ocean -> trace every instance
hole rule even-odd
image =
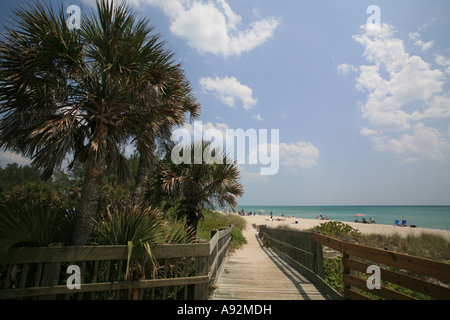
[[[364,214],[366,219],[373,217],[378,224],[394,225],[395,220],[407,220],[407,225],[415,225],[418,227],[435,229],[450,230],[450,206],[237,206],[236,212],[242,209],[246,212],[254,212],[258,213],[262,210],[264,215],[270,215],[270,211],[276,216],[293,216],[298,218],[311,219],[315,219],[320,215],[325,215],[332,220],[337,220],[345,222],[352,222],[356,219],[355,214]],[[362,217],[357,218],[361,221]]]

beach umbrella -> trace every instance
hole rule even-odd
[[[356,214],[353,216],[358,217],[366,216],[363,214]]]

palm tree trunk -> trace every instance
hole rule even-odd
[[[104,152],[97,152],[94,150],[90,150],[86,164],[85,179],[80,200],[76,209],[77,216],[73,238],[73,246],[82,246],[87,244],[91,235],[93,227],[93,223],[95,216],[103,182],[103,178],[106,162]]]
[[[188,215],[186,219],[186,224],[187,222],[188,229],[190,229],[193,235],[196,237],[198,228],[198,224],[199,220],[197,216],[195,215]]]
[[[132,197],[132,205],[140,205],[144,201],[144,197],[149,174],[151,167],[151,161],[141,154],[138,171],[136,176],[135,185]]]

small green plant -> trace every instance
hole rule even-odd
[[[311,229],[311,231],[318,231],[325,235],[328,235],[333,237],[342,238],[349,238],[356,239],[361,236],[361,232],[347,224],[340,221],[328,221],[330,222],[323,223]]]
[[[208,241],[210,240],[211,230],[217,230],[226,228],[233,224],[231,249],[232,251],[239,248],[243,245],[247,243],[247,239],[243,236],[242,232],[246,227],[246,220],[239,216],[235,215],[224,215],[220,213],[204,210],[204,219],[200,221],[198,227],[197,236]]]
[[[62,206],[61,202],[47,185],[37,183],[21,187],[17,187],[0,199],[0,254],[5,253],[12,247],[19,246],[44,247],[54,242],[67,242],[67,234],[69,234],[74,220],[74,215],[71,210],[67,210]]]
[[[328,258],[324,259],[324,280],[332,287],[341,294],[343,295],[344,291],[343,282],[343,274],[342,257],[338,257],[334,258]]]

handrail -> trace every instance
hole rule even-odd
[[[70,299],[77,297],[83,299],[88,298],[87,293],[94,300],[99,292],[107,292],[106,298],[127,299],[143,299],[144,289],[152,291],[146,295],[153,300],[157,289],[160,295],[163,299],[170,295],[173,300],[183,296],[184,301],[190,297],[197,300],[206,300],[208,296],[208,286],[215,277],[218,269],[222,263],[230,245],[232,226],[224,230],[217,231],[209,242],[186,244],[158,244],[150,245],[152,255],[155,260],[162,261],[157,271],[157,275],[148,273],[144,267],[145,262],[140,260],[144,257],[145,249],[140,246],[97,246],[22,248],[12,249],[5,255],[0,258],[0,267],[4,267],[6,272],[0,273],[0,299],[11,299],[33,297],[56,299],[57,295],[62,295]],[[66,274],[66,268],[70,265],[76,265],[80,267],[81,278],[79,288],[72,290],[66,284],[70,275]],[[188,289],[189,285],[194,287],[193,296]],[[127,261],[131,261],[128,270]]]
[[[214,230],[210,233],[213,235],[209,243],[210,245],[210,254],[209,271],[208,275],[210,282],[217,281],[217,274],[223,264],[225,256],[228,252],[231,241],[232,235],[231,237],[232,227],[231,225],[229,228],[218,231]]]
[[[275,249],[291,258],[296,254],[301,254],[313,262],[315,258],[314,253],[322,252],[322,245],[340,252],[343,256],[342,260],[344,288],[344,299],[372,299],[367,293],[386,299],[416,299],[410,296],[387,287],[385,283],[381,285],[379,289],[369,289],[367,281],[360,277],[358,273],[365,278],[372,276],[368,269],[371,265],[379,267],[380,273],[380,280],[398,285],[424,294],[430,297],[440,299],[450,299],[450,264],[433,260],[366,246],[334,238],[317,233],[306,232],[294,230],[288,230],[270,229],[265,226],[260,226],[260,232],[272,245]],[[302,267],[307,268],[306,272],[320,273],[321,269],[315,269],[316,264],[307,261],[306,265],[302,263]],[[311,241],[320,245],[320,249],[313,250],[314,246],[309,244],[310,249],[305,249]],[[400,272],[389,270],[384,266],[407,271]],[[432,282],[425,280],[424,277],[430,277],[436,279]],[[302,262],[298,259],[294,259],[298,264]],[[301,244],[302,248],[297,247]],[[441,284],[435,283],[440,281]]]
[[[320,244],[313,241],[312,233],[292,230],[284,230],[269,228],[264,225],[258,226],[260,236],[271,245],[271,248],[275,250],[278,254],[312,281],[330,297],[335,300],[341,300],[343,296],[323,280],[323,258],[322,247]]]
[[[367,274],[368,267],[376,264],[380,269],[380,280],[386,281],[424,294],[433,298],[442,299],[450,299],[450,289],[448,285],[446,286],[421,279],[412,274],[429,277],[446,282],[450,282],[450,264],[443,262],[433,260],[366,246],[337,239],[314,232],[313,239],[315,241],[343,253],[343,262],[344,293],[347,299],[365,299],[370,297],[360,292],[363,291],[387,299],[415,299],[411,297],[392,290],[382,284],[379,289],[368,289],[367,283],[353,274],[356,271],[370,276],[373,274]],[[386,266],[408,271],[409,274],[396,272],[379,266]]]

